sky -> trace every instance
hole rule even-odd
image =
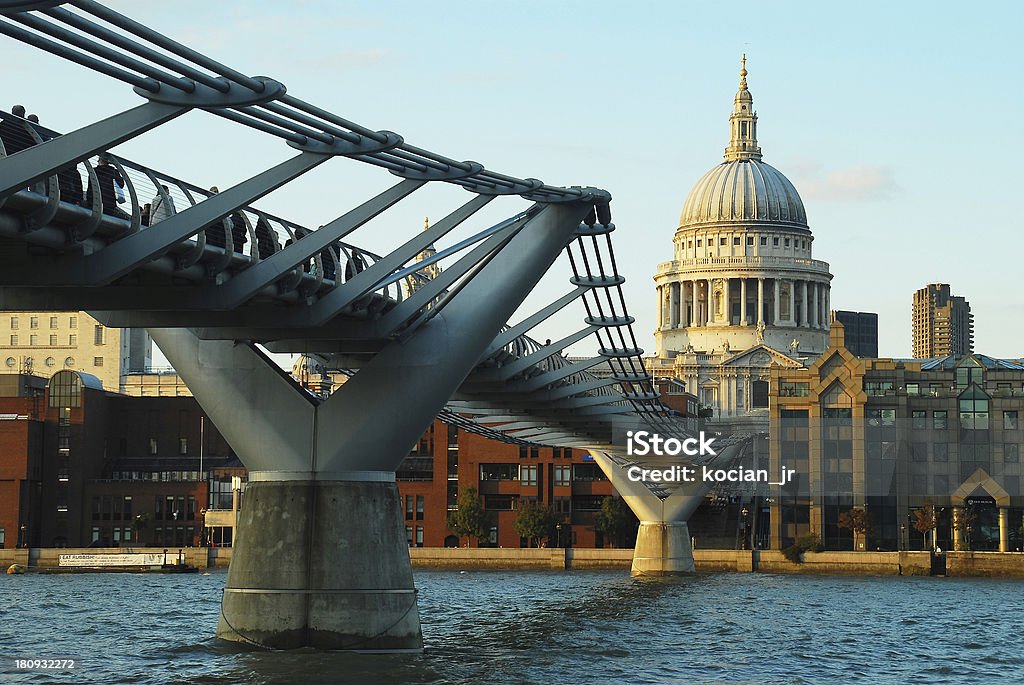
[[[699,176],[722,160],[741,53],[745,52],[764,160],[790,177],[803,198],[814,239],[814,257],[832,265],[832,308],[878,312],[881,356],[910,357],[912,292],[930,282],[947,282],[972,304],[977,351],[999,357],[1024,358],[1024,288],[1020,286],[1021,238],[1019,136],[1022,101],[1015,46],[1024,12],[1017,3],[607,2],[279,2],[139,1],[109,3],[118,10],[245,73],[271,76],[285,83],[290,93],[371,128],[397,131],[415,145],[521,177],[537,177],[552,185],[597,186],[611,191],[618,263],[641,346],[653,352],[655,265],[672,257],[672,238],[684,200]],[[295,154],[280,141],[201,112],[193,112],[115,149],[117,153],[200,185],[226,187]],[[140,103],[128,86],[0,35],[0,58],[6,66],[0,79],[8,103],[23,103],[50,127],[66,132]],[[327,222],[398,180],[383,170],[338,158],[255,204],[262,208],[313,227]],[[350,237],[352,242],[379,252],[400,244],[422,228],[424,216],[438,219],[469,199],[465,190],[433,183]],[[522,315],[568,291],[569,265],[559,261],[523,306]],[[480,230],[527,206],[521,198],[495,200],[465,231]],[[557,339],[581,326],[582,309],[571,309],[536,330],[533,337]],[[586,340],[571,351],[583,355],[594,343]]]

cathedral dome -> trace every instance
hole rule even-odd
[[[734,109],[730,116],[730,142],[725,151],[723,163],[711,169],[699,179],[688,196],[680,217],[680,229],[709,225],[761,222],[808,230],[804,205],[793,184],[778,170],[762,161],[761,150],[757,142],[757,116],[753,108],[753,99],[747,85],[744,55],[739,88],[734,100]]]
[[[711,169],[698,180],[686,199],[680,218],[680,228],[690,228],[705,224],[715,224],[753,221],[787,225],[807,229],[807,220],[804,205],[794,185],[777,169],[757,159],[750,158],[726,161]]]

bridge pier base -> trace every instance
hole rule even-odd
[[[407,543],[393,474],[378,474],[391,479],[359,481],[251,481],[246,489],[244,505],[240,512],[233,555],[217,627],[218,638],[277,649],[308,647],[337,650],[419,652],[423,646]]]
[[[639,528],[630,575],[635,577],[652,576],[686,575],[695,573],[695,566],[692,549],[692,544],[687,523],[683,521],[668,522],[660,521],[642,521]]]

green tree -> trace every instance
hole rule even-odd
[[[840,514],[837,523],[839,528],[852,530],[855,537],[855,549],[862,549],[866,548],[866,539],[872,528],[872,520],[870,514],[863,509],[854,508]]]
[[[519,509],[513,523],[513,527],[520,536],[527,539],[527,547],[542,547],[544,541],[550,538],[558,522],[558,518],[550,508],[531,501],[522,505]]]
[[[927,543],[928,532],[932,534],[932,547],[934,550],[935,544],[935,532],[937,521],[935,507],[931,502],[926,502],[922,507],[914,511],[914,517],[913,528],[923,535],[925,544]]]
[[[149,513],[142,513],[134,517],[131,526],[133,533],[133,538],[139,545],[145,545],[146,543],[142,540],[143,534],[148,528],[149,523],[151,516]]]
[[[959,545],[954,551],[970,551],[972,548],[973,539],[973,534],[978,518],[978,514],[973,506],[967,506],[958,510],[954,509],[953,526],[960,533],[959,538],[960,538]]]
[[[595,516],[595,529],[601,532],[613,547],[625,547],[625,540],[636,526],[636,519],[620,497],[605,497],[602,501],[600,510]]]
[[[460,489],[455,510],[448,513],[447,520],[447,526],[460,538],[474,538],[479,539],[487,534],[487,520],[482,501],[476,489],[471,487]]]

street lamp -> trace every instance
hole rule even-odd
[[[748,549],[749,523],[748,525],[749,510],[745,504],[740,511],[743,521],[743,528],[742,545],[741,549],[745,550]]]
[[[558,548],[562,548],[562,523],[557,523],[556,526],[556,545]]]
[[[26,525],[22,524],[19,530],[19,542],[18,547],[28,547],[27,540],[26,529]]]

